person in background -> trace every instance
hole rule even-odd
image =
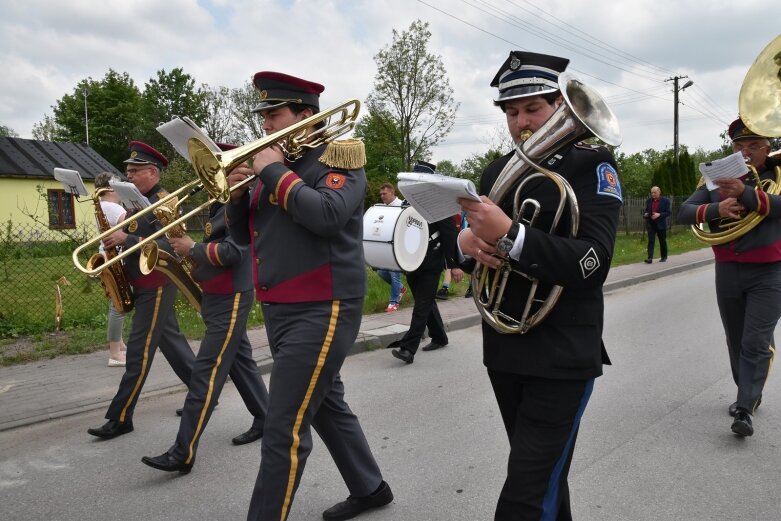
[[[581,213],[577,234],[570,239],[571,220],[560,220],[557,234],[549,233],[560,198],[553,182],[527,183],[518,195],[520,201],[535,199],[542,208],[534,227],[527,225],[531,209],[515,220],[513,214],[514,191],[502,201],[492,201],[487,197],[515,150],[491,163],[481,175],[479,191],[482,202],[459,199],[470,225],[457,239],[462,253],[470,258],[463,265],[469,272],[476,261],[493,270],[508,261],[513,269],[537,279],[542,283],[564,287],[549,315],[523,334],[499,333],[490,322],[483,320],[483,358],[507,434],[509,449],[505,481],[495,509],[494,521],[572,520],[568,475],[579,427],[596,378],[602,374],[603,364],[610,363],[602,341],[604,308],[603,285],[610,268],[622,198],[615,160],[606,147],[581,143],[558,148],[543,164],[571,183]],[[499,90],[495,103],[503,112],[514,143],[522,145],[526,132],[539,131],[564,101],[557,79],[569,62],[566,58],[513,50],[490,84]],[[531,295],[531,280],[510,272],[503,300],[496,311],[518,318]]]
[[[658,235],[660,247],[660,262],[666,262],[668,253],[666,236],[667,234],[667,219],[671,214],[671,207],[670,200],[665,197],[661,197],[661,190],[657,185],[651,188],[651,196],[647,199],[643,216],[646,221],[646,226],[648,234],[647,257],[644,262],[649,264],[653,262],[655,239]]]
[[[123,340],[123,330],[125,315],[114,308],[112,300],[108,299],[107,337],[110,355],[108,362],[108,367],[124,367],[126,363],[125,358],[126,345]],[[120,197],[112,190],[103,192],[100,197],[100,205],[103,213],[111,228],[125,219],[126,209],[120,205]],[[120,181],[119,177],[108,172],[101,172],[95,178],[95,189],[110,188],[110,181]],[[102,243],[100,247],[102,253],[105,249]]]
[[[451,216],[429,224],[429,239],[425,256],[420,266],[406,275],[414,300],[414,305],[409,329],[400,340],[391,343],[388,347],[398,347],[391,350],[392,355],[408,364],[412,364],[422,337],[427,327],[431,342],[421,349],[427,352],[444,347],[448,344],[448,338],[435,299],[440,276],[445,265],[453,270],[453,278],[458,281],[464,276],[455,259],[456,222]],[[429,163],[419,161],[414,168],[415,172],[434,173],[435,166]]]
[[[402,273],[398,271],[394,271],[382,269],[377,269],[376,272],[380,278],[390,285],[390,298],[389,303],[385,311],[388,312],[393,312],[398,310],[402,299],[407,290],[402,283]],[[397,197],[393,185],[389,183],[383,183],[380,188],[380,198],[383,204],[389,206],[400,207],[403,201]]]
[[[781,195],[770,195],[767,191],[756,190],[756,178],[750,172],[740,178],[714,181],[718,188],[710,191],[704,183],[682,205],[678,214],[678,222],[682,224],[708,224],[711,232],[718,232],[723,219],[737,219],[745,212],[755,212],[764,218],[753,229],[725,244],[712,246],[715,260],[715,289],[721,319],[725,332],[731,370],[737,389],[736,401],[728,407],[729,415],[734,417],[731,427],[732,432],[742,437],[751,436],[754,432],[753,417],[761,403],[763,390],[773,364],[775,352],[774,332],[781,313]],[[769,155],[771,148],[769,139],[750,130],[741,119],[737,119],[727,128],[734,152],[741,152],[748,164],[755,169],[760,180],[775,180],[781,161]]]

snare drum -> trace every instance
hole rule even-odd
[[[428,224],[412,206],[389,206],[382,204],[377,204],[368,209],[363,218],[363,247],[366,264],[374,268],[395,271],[413,271],[421,265],[426,253],[429,237]]]

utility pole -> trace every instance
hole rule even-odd
[[[679,102],[679,92],[684,90],[694,84],[694,82],[690,80],[686,82],[683,86],[679,88],[679,79],[688,78],[688,76],[675,76],[664,81],[673,81],[674,101],[674,159],[676,166],[678,162],[679,150],[679,112],[678,108]]]
[[[89,91],[86,86],[83,89],[84,102],[85,114],[85,123],[86,143],[89,147],[89,132],[88,121],[87,98],[88,94],[89,96]]]

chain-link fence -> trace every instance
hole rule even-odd
[[[72,261],[72,253],[75,248],[96,234],[95,227],[91,224],[65,231],[48,229],[36,223],[20,223],[8,221],[0,224],[0,338],[33,334],[80,327],[103,328],[106,323],[107,300],[99,280],[85,275],[75,268]],[[188,220],[188,229],[196,240],[200,239],[207,214]]]

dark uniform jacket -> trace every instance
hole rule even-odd
[[[136,252],[123,260],[125,272],[131,285],[136,288],[153,288],[166,285],[172,282],[165,275],[157,271],[153,271],[147,275],[141,274],[139,262],[140,253]],[[124,248],[129,248],[136,245],[140,240],[163,228],[151,211],[144,216],[131,222],[123,229],[128,235]],[[150,203],[154,203],[169,194],[159,185],[155,185],[148,193],[142,194],[148,199]],[[175,256],[174,252],[165,236],[162,236],[155,241],[160,249]],[[126,219],[130,218],[136,210],[129,210]]]
[[[559,152],[543,166],[559,173],[572,185],[580,211],[579,228],[575,239],[568,239],[571,219],[568,206],[559,222],[557,234],[548,234],[559,200],[558,190],[550,180],[533,180],[524,187],[520,201],[531,197],[541,203],[541,211],[533,229],[525,225],[525,238],[519,261],[510,261],[514,268],[538,279],[545,296],[550,285],[558,285],[564,288],[556,305],[546,319],[524,334],[500,334],[484,321],[484,363],[489,369],[526,375],[557,379],[589,379],[602,375],[602,363],[610,363],[602,342],[604,306],[602,288],[610,267],[622,198],[614,159],[606,148],[589,145],[575,145]],[[529,292],[530,282],[521,275],[513,274],[509,279],[502,310],[516,318],[521,317]],[[487,167],[481,178],[480,194],[488,195],[501,170],[512,157],[512,153],[500,158]],[[507,214],[512,216],[513,189],[501,204]]]
[[[455,219],[451,217],[448,218],[428,224],[430,238],[425,256],[421,264],[416,270],[433,270],[442,271],[445,267],[450,268],[459,267],[454,257],[457,234],[457,229]]]
[[[194,244],[191,256],[193,264],[192,277],[198,283],[205,294],[232,294],[253,289],[251,262],[251,253],[247,245],[239,245],[229,236],[225,215],[225,206],[215,202],[210,208],[210,216],[204,231],[203,242]]]
[[[671,204],[668,198],[660,196],[657,210],[660,215],[656,220],[650,219],[653,212],[653,198],[649,197],[646,201],[644,212],[644,218],[647,219],[648,226],[652,228],[652,229],[663,230],[667,229],[667,219],[671,214]]]
[[[304,154],[299,160],[287,165],[276,163],[269,165],[261,171],[258,184],[239,203],[228,205],[228,216],[232,235],[238,243],[250,243],[255,256],[255,286],[258,300],[263,302],[286,303],[322,301],[363,297],[367,289],[366,273],[362,248],[363,202],[366,190],[366,177],[363,169],[349,170],[330,167],[318,161],[328,145],[322,145]]]
[[[740,203],[749,211],[755,211],[766,217],[755,228],[736,240],[723,245],[713,246],[716,262],[773,262],[781,260],[781,195],[774,196],[754,189],[756,185],[754,177],[750,173],[742,178],[746,188],[740,199]],[[711,232],[720,232],[718,204],[722,199],[718,189],[709,191],[704,184],[696,190],[682,205],[678,214],[678,223],[683,224],[700,224],[707,221]],[[762,169],[758,172],[760,179],[776,179],[775,169],[781,165],[781,161],[768,157]]]

